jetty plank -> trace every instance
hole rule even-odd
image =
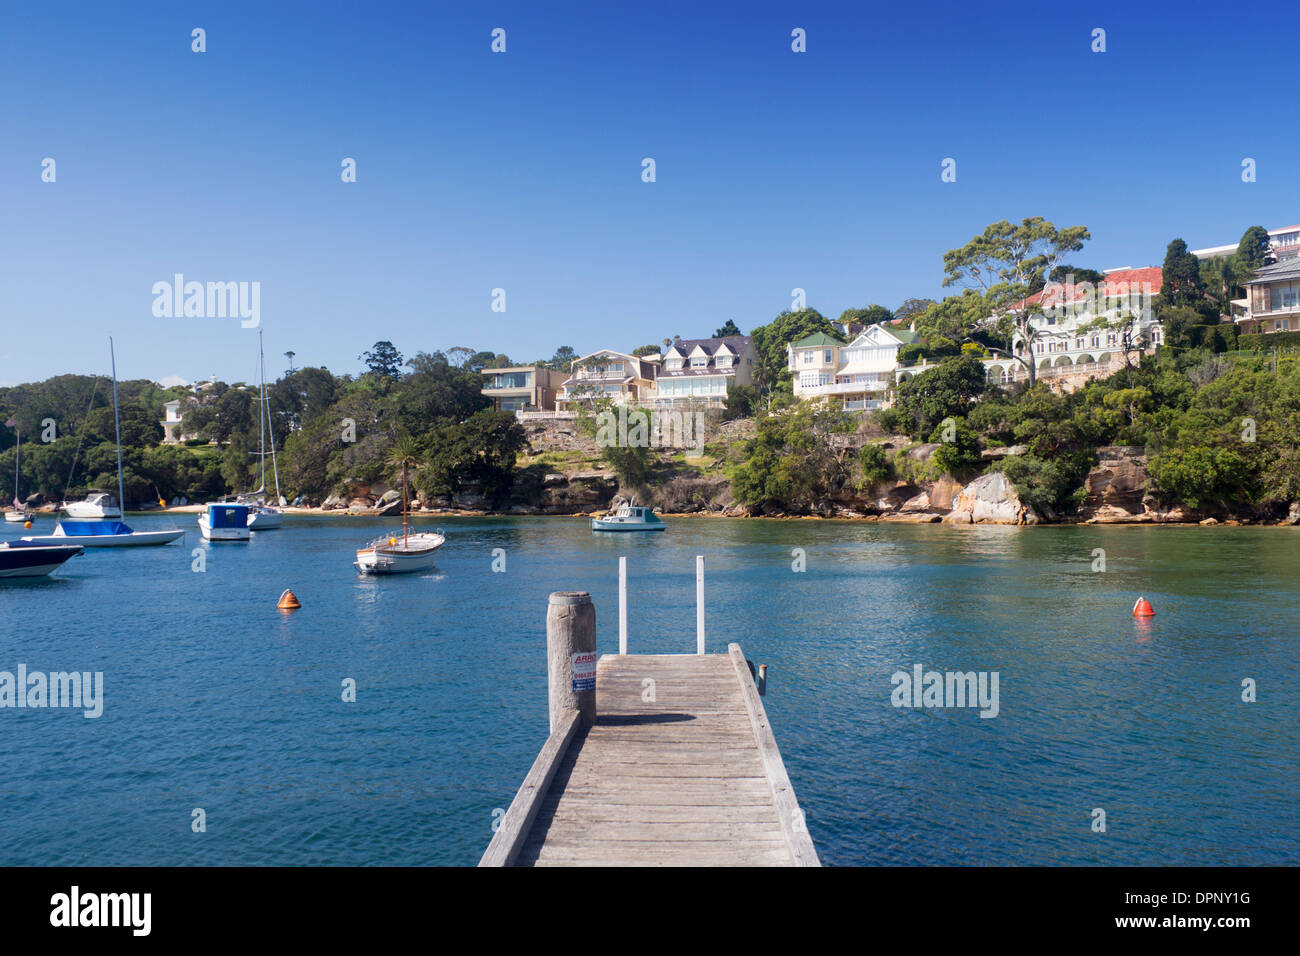
[[[567,724],[552,735],[479,865],[820,866],[740,646],[732,643],[726,655],[604,655],[596,666],[596,724],[585,729]]]

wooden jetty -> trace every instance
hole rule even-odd
[[[732,642],[726,654],[641,655],[611,654],[595,659],[595,612],[586,591],[552,593],[547,617],[551,732],[480,861],[480,866],[605,865],[657,866],[661,865],[820,866],[749,667],[739,645]],[[627,647],[624,629],[619,646]]]

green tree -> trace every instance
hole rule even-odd
[[[931,307],[937,304],[934,299],[913,297],[905,300],[894,312],[894,318],[905,325],[917,320],[919,316]]]
[[[723,326],[715,331],[713,337],[718,338],[744,335],[736,325],[733,319],[729,318]]]
[[[945,359],[936,366],[902,382],[896,389],[894,405],[884,417],[891,427],[904,427],[915,437],[929,434],[947,417],[964,417],[974,401],[986,391],[988,386],[982,362],[977,358],[967,355]]]
[[[1238,266],[1243,273],[1251,273],[1272,261],[1273,257],[1270,238],[1266,229],[1258,224],[1250,227],[1244,232],[1237,249],[1235,257]]]
[[[633,349],[630,354],[637,357],[660,354],[660,347],[656,344],[646,344]]]
[[[390,341],[384,340],[375,343],[370,350],[362,354],[359,359],[363,361],[367,367],[368,374],[380,379],[395,380],[400,376],[403,363],[403,356],[393,345]]]
[[[1184,240],[1177,238],[1169,242],[1162,268],[1162,284],[1160,296],[1163,302],[1171,306],[1198,306],[1204,298],[1204,289],[1201,279],[1199,261],[1188,249]]]
[[[1036,365],[1033,353],[1039,330],[1034,320],[1042,311],[1028,304],[1027,297],[1043,287],[1046,277],[1067,254],[1081,250],[1090,233],[1085,226],[1059,228],[1041,217],[1029,217],[1017,225],[1005,220],[992,224],[961,248],[947,251],[944,256],[945,287],[957,284],[979,290],[987,310],[1010,335],[1019,339],[1020,350],[1000,350],[1025,368],[1031,385],[1036,379]]]

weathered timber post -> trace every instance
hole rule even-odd
[[[595,689],[596,653],[596,631],[594,607],[589,592],[573,591],[552,592],[548,601],[547,619],[548,689],[550,731],[554,733],[566,711],[577,711],[581,716],[580,726],[586,728],[594,725],[596,713]]]

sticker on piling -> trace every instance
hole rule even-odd
[[[595,691],[597,656],[596,652],[580,652],[572,655],[572,692]]]

